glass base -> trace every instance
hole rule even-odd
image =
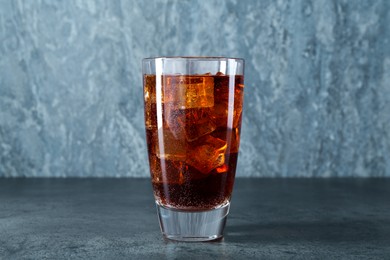
[[[169,239],[180,241],[196,242],[216,240],[216,239],[222,238],[227,216],[229,212],[230,202],[220,208],[204,211],[183,211],[165,207],[156,203],[157,209],[161,230],[164,236]]]

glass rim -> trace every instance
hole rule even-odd
[[[155,57],[148,57],[143,59],[143,62],[157,60],[172,60],[170,61],[179,60],[199,61],[215,61],[228,60],[232,60],[244,62],[246,61],[242,58],[231,57],[219,56],[157,56]]]

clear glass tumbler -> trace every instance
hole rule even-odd
[[[235,58],[213,57],[158,57],[143,59],[143,74],[146,135],[151,177],[160,225],[163,235],[170,239],[184,241],[208,241],[222,237],[230,202],[235,176],[240,139],[244,86],[244,60]]]

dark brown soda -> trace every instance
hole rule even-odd
[[[244,81],[243,76],[212,75],[180,76],[171,75],[161,76],[161,85],[156,85],[156,75],[144,75],[145,113],[146,132],[150,169],[154,193],[157,203],[167,207],[193,211],[212,209],[224,205],[230,200],[234,182],[240,138],[243,99]],[[158,110],[161,115],[156,115]]]

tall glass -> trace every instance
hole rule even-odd
[[[234,182],[240,139],[244,84],[244,60],[235,58],[213,57],[158,57],[143,59],[143,75],[146,135],[151,177],[161,230],[164,236],[170,239],[185,241],[208,241],[222,237],[230,202]]]

